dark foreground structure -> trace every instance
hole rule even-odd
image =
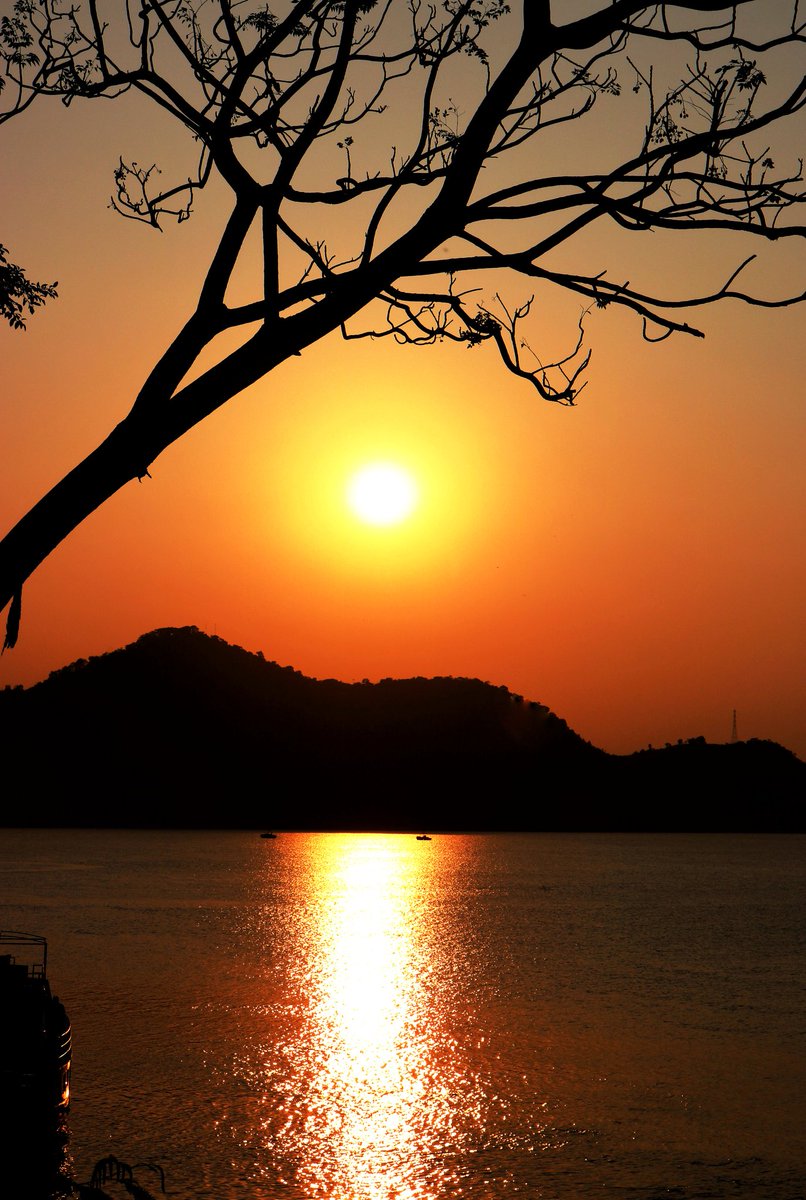
[[[69,1108],[72,1037],[69,1018],[58,997],[52,993],[47,975],[47,942],[43,936],[0,930],[0,1024],[3,1040],[0,1062],[0,1105],[21,1117],[34,1114],[54,1122]]]
[[[320,829],[610,830],[805,831],[806,764],[778,744],[759,740],[715,746],[700,738],[626,756],[609,755],[581,738],[545,706],[478,680],[454,678],[383,680],[377,684],[314,680],[190,627],[153,631],[124,649],[70,665],[34,687],[0,691],[0,750],[10,776],[25,780],[24,794],[7,788],[0,813],[4,825]]]
[[[52,993],[47,974],[47,944],[45,938],[34,934],[5,931],[0,933],[0,1145],[0,1170],[4,1195],[33,1199],[61,1192],[67,1137],[66,1117],[69,1108],[72,1043],[71,1023],[59,998]]]

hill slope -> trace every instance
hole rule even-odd
[[[699,743],[617,759],[585,742],[547,708],[477,680],[449,678],[393,680],[368,685],[314,680],[192,628],[155,630],[124,649],[70,665],[32,688],[0,691],[0,750],[9,775],[19,778],[19,789],[7,789],[0,820],[4,824],[330,828],[518,828],[522,829],[627,828],[800,828],[798,789],[806,790],[806,765],[770,742],[718,748]]]

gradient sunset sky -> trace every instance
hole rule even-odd
[[[728,741],[735,708],[740,737],[774,738],[806,758],[806,306],[764,311],[729,302],[687,315],[707,336],[646,344],[637,319],[612,307],[591,313],[585,325],[593,353],[588,385],[574,410],[549,405],[503,370],[492,347],[398,347],[392,343],[327,339],[241,395],[164,453],[143,482],[129,484],[70,536],[25,585],[20,643],[0,659],[0,685],[32,683],[73,660],[117,648],[154,627],[191,624],[316,677],[344,679],[446,675],[479,677],[548,705],[587,740],[616,753],[695,736]],[[171,137],[139,104],[126,98],[113,104],[43,103],[2,128],[2,242],[33,279],[59,282],[59,295],[20,332],[0,327],[2,366],[0,521],[4,532],[125,415],[145,375],[191,309],[221,223],[225,197],[214,185],[201,196],[193,219],[162,234],[119,217],[107,207],[119,154],[151,162],[153,141]],[[803,289],[804,248],[656,234],[597,235],[575,248],[576,263],[679,295],[717,285],[747,253],[760,253],[752,280],[766,296]],[[357,468],[376,459],[398,462],[417,480],[420,502],[410,519],[388,528],[361,524],[347,506],[346,484]],[[531,334],[534,344],[557,350],[573,342],[580,304],[539,292]],[[802,116],[771,142],[794,165],[806,142]],[[582,133],[579,146],[605,154],[601,125]],[[626,122],[632,100],[613,100],[603,119]],[[552,152],[576,154],[574,125]]]

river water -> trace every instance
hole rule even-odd
[[[440,835],[427,842],[403,835],[283,834],[265,841],[252,832],[0,831],[0,927],[47,935],[50,976],[74,1023],[71,1170],[86,1181],[96,1160],[111,1153],[129,1162],[156,1160],[166,1171],[168,1193],[182,1200],[489,1200],[518,1195],[550,1200],[604,1197],[622,1200],[804,1200],[806,1186],[806,837],[648,835]]]

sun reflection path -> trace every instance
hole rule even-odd
[[[406,1175],[405,1165],[417,1152],[420,1140],[417,1117],[429,1079],[427,1043],[417,1022],[424,1005],[417,968],[417,883],[423,857],[401,839],[363,837],[336,839],[323,878],[329,901],[319,906],[319,987],[314,1012],[320,1070],[316,1086],[328,1117],[326,1162],[313,1158],[300,1170],[300,1179],[314,1195],[390,1196],[390,1168]],[[403,1186],[397,1193],[400,1197],[425,1194]]]
[[[508,1103],[494,1077],[478,1009],[479,973],[487,970],[484,956],[476,963],[462,903],[444,888],[445,863],[434,845],[426,849],[410,835],[307,835],[290,844],[295,867],[264,912],[263,934],[273,966],[263,982],[264,996],[252,1038],[245,1040],[237,1071],[243,1091],[236,1120],[229,1122],[238,1141],[254,1147],[256,1171],[262,1183],[292,1200],[458,1200],[478,1196],[471,1183],[482,1176],[509,1179],[508,1155],[512,1147]]]

